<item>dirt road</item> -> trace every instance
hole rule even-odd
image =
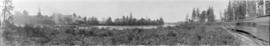
[[[235,37],[241,40],[240,46],[269,46],[269,44],[265,42],[259,40],[255,38],[253,38],[244,34],[239,34],[241,33],[234,32],[231,30],[229,30],[233,27],[229,26],[223,26],[221,27],[227,31],[227,32],[231,34]]]

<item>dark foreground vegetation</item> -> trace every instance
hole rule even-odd
[[[52,45],[65,45],[63,46],[76,45],[86,46],[93,45],[178,45],[228,45],[236,45],[238,44],[238,40],[224,30],[220,28],[213,26],[197,24],[184,24],[174,27],[169,27],[163,28],[161,27],[157,29],[127,29],[123,30],[111,29],[113,30],[105,29],[99,29],[95,28],[87,29],[78,29],[75,27],[57,27],[59,28],[53,27],[40,27],[36,26],[36,27],[29,25],[24,26],[26,27],[20,27],[10,28],[5,31],[3,35],[5,40],[8,45],[15,45],[28,46],[32,45],[36,46],[43,45],[47,46]]]

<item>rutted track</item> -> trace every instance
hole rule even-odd
[[[255,38],[257,37],[250,34],[247,32],[241,32],[237,31],[239,32],[235,31],[236,30],[231,28],[233,27],[227,26],[223,26],[221,27],[227,31],[227,32],[231,34],[235,37],[241,40],[241,44],[240,42],[241,45],[239,46],[269,46],[269,42],[266,42],[261,40],[257,38]]]

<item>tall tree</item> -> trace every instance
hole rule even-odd
[[[207,13],[206,11],[202,11],[202,12],[199,16],[199,21],[201,22],[205,22]]]
[[[235,3],[238,5],[235,6],[235,10],[236,20],[243,19],[245,19],[246,11],[247,10],[246,7],[246,3],[243,1],[239,1]]]
[[[109,25],[113,25],[113,22],[111,17],[110,17],[106,20],[106,24]]]
[[[2,13],[3,19],[1,25],[4,26],[8,26],[9,24],[13,24],[13,17],[12,13],[11,13],[14,8],[15,7],[11,4],[13,4],[12,1],[13,0],[4,0],[3,3],[4,7],[3,5]]]
[[[215,17],[214,13],[213,8],[209,8],[207,11],[207,14],[206,18],[207,16],[207,21],[210,22],[214,22],[215,21]]]
[[[117,18],[114,20],[114,25],[120,25],[121,21],[121,19]]]
[[[89,18],[87,23],[91,25],[98,25],[99,24],[99,20],[95,17],[90,17],[92,18]]]
[[[197,17],[197,11],[193,8],[192,14],[191,18],[192,16],[192,20],[195,20]]]
[[[142,18],[138,21],[139,25],[146,24],[146,20],[143,18]]]
[[[158,22],[160,24],[164,24],[164,22],[163,18],[160,18]]]
[[[23,15],[29,15],[28,11],[24,10],[23,13]]]
[[[199,8],[197,8],[196,11],[196,18],[199,20],[201,16],[202,13],[201,12]]]
[[[233,21],[241,19],[244,19],[245,18],[246,10],[246,6],[245,2],[241,1],[229,1],[227,8],[227,10],[225,12],[226,21]]]

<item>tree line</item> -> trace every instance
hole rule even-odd
[[[193,8],[193,9],[192,13],[191,18],[188,18],[187,16],[187,21],[190,22],[204,22],[202,23],[207,22],[215,22],[215,17],[214,12],[212,7],[211,7],[206,10],[201,11],[198,9]]]
[[[88,20],[85,16],[83,19],[84,20],[80,20],[72,24],[78,25],[82,25],[80,24],[87,25],[160,25],[164,24],[164,22],[163,18],[155,19],[157,20],[152,20],[149,18],[139,18],[141,19],[134,18],[131,16],[124,16],[121,18],[117,18],[113,20],[111,17],[109,17],[105,20],[103,21],[99,21],[98,18],[94,17],[89,17]]]
[[[54,25],[160,25],[164,24],[164,22],[163,18],[155,19],[153,20],[149,18],[142,18],[138,19],[133,17],[132,15],[128,16],[123,16],[122,18],[118,18],[112,19],[112,17],[109,17],[104,20],[98,20],[98,18],[93,16],[91,17],[85,17],[78,15],[74,13],[71,15],[65,15],[58,13],[54,13],[50,16],[46,15],[42,15],[41,12],[38,12],[36,15],[30,16],[26,10],[25,10],[22,12],[16,11],[15,13],[16,17],[15,15],[15,20],[21,23],[28,24],[37,24]],[[20,21],[25,21],[23,22]]]
[[[250,18],[254,17],[261,16],[269,15],[270,15],[270,1],[266,1],[264,4],[263,0],[254,1],[250,1],[246,0],[247,1],[229,1],[227,8],[226,10],[225,8],[224,15],[221,16],[221,20],[228,22],[235,21],[244,20],[242,19]],[[263,13],[264,9],[266,12],[265,12],[266,14],[264,15],[264,11]],[[266,6],[263,5],[266,4]],[[266,9],[263,8],[265,7]]]
[[[108,21],[107,19],[105,24],[108,25],[160,25],[164,24],[163,18],[158,19],[154,20],[152,20],[149,18],[142,18],[138,19],[134,18],[131,16],[124,16],[121,18],[116,18],[113,22],[110,16],[108,19]]]

